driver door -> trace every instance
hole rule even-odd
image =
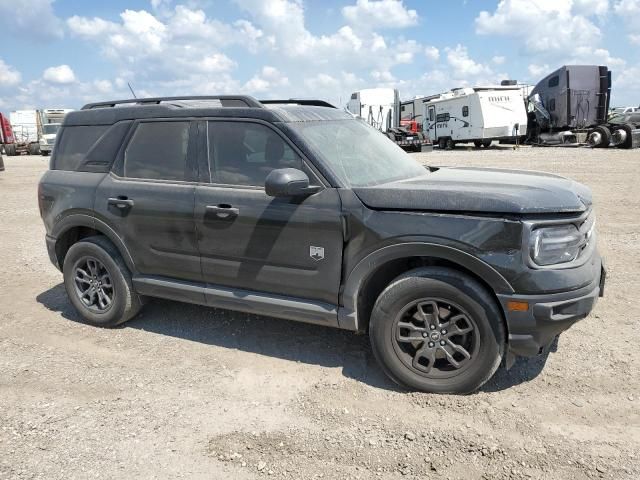
[[[341,204],[337,191],[332,188],[325,188],[313,195],[303,198],[275,198],[267,196],[264,189],[264,181],[269,172],[276,168],[299,168],[309,175],[312,184],[322,185],[317,176],[304,163],[300,155],[284,137],[269,124],[257,121],[210,120],[206,126],[206,162],[209,168],[207,181],[195,188],[195,218],[203,277],[207,284],[282,295],[319,301],[337,305],[342,261],[343,235],[341,219]]]

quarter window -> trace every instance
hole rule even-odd
[[[552,77],[551,77],[548,82],[548,87],[555,87],[559,85],[559,76],[557,75]]]
[[[212,181],[221,184],[255,186],[264,186],[266,177],[272,170],[282,168],[292,168],[303,169],[302,160],[283,139],[280,135],[271,129],[261,124],[240,122],[209,122],[208,131],[209,159]]]
[[[109,126],[78,126],[64,127],[60,133],[61,137],[58,145],[54,153],[54,169],[73,171],[77,170],[89,151],[101,136],[105,133]]]
[[[150,122],[139,124],[125,152],[124,173],[125,177],[151,179],[183,181],[187,179],[187,155],[189,140],[189,122]]]

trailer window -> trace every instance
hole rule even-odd
[[[559,76],[557,75],[555,76],[550,78],[548,82],[548,87],[555,87],[559,85]]]
[[[433,112],[435,112],[433,108],[432,107],[429,111],[429,121],[433,122],[434,121],[434,117],[435,113]]]
[[[442,114],[438,114],[436,117],[436,122],[440,123],[443,122],[448,122],[450,119],[450,114],[448,113],[444,113]]]
[[[469,107],[467,106],[463,106],[462,111],[462,116],[464,117],[468,117],[469,115]]]
[[[66,127],[61,130],[61,137],[58,144],[55,149],[52,169],[61,170],[76,171],[86,156],[89,151],[101,136],[105,133],[109,126],[99,125],[101,126],[76,126]]]

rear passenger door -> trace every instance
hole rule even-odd
[[[145,275],[167,277],[195,281],[202,281],[193,216],[195,185],[198,176],[196,152],[196,123],[189,120],[179,120],[141,121],[134,123],[125,146],[120,152],[110,174],[106,176],[98,188],[95,201],[95,210],[99,219],[105,222],[121,237],[129,252],[139,273]]]
[[[296,168],[305,171],[314,185],[322,185],[321,180],[289,142],[269,124],[248,121],[209,121],[203,128],[206,142],[204,163],[209,166],[202,184],[196,188],[195,214],[204,279],[208,284],[276,294],[324,302],[336,305],[340,281],[343,241],[340,200],[336,189],[326,188],[306,198],[274,198],[266,195],[264,185],[266,177],[274,168]]]

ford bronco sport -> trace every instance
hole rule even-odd
[[[138,99],[91,104],[65,117],[49,167],[39,184],[39,203],[50,260],[62,271],[68,298],[81,315],[91,325],[111,327],[133,318],[149,296],[284,318],[369,333],[374,354],[388,376],[401,385],[424,392],[473,392],[491,377],[502,362],[509,366],[516,355],[539,355],[563,331],[588,315],[604,288],[605,271],[597,249],[591,191],[581,184],[550,174],[482,168],[438,168],[421,166],[382,134],[323,101],[259,101],[247,96]]]

